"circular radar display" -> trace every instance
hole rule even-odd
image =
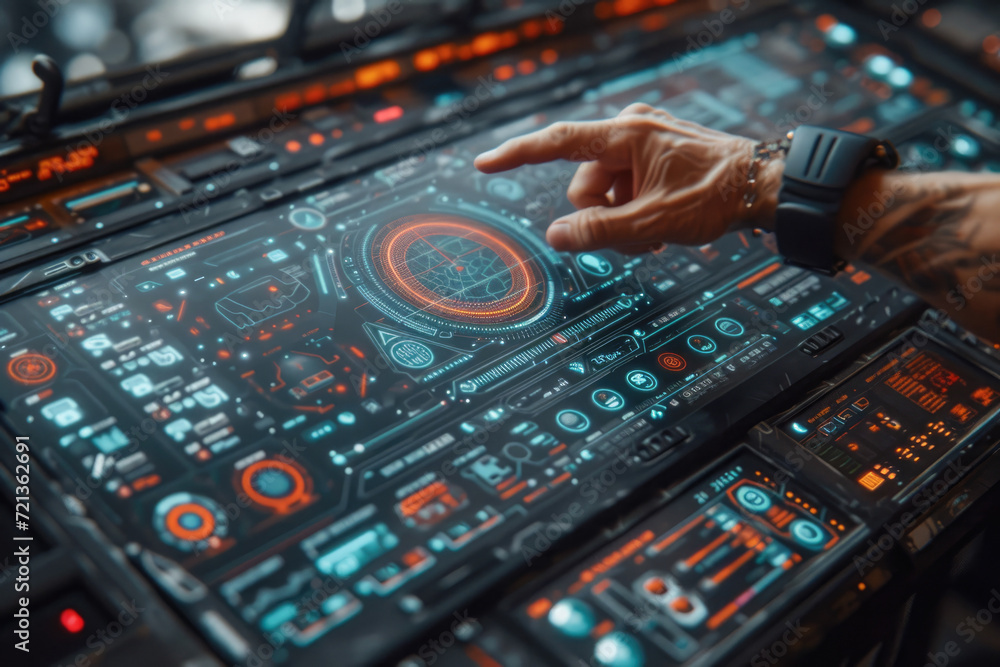
[[[553,273],[543,261],[543,249],[529,250],[533,242],[522,243],[494,226],[462,216],[443,213],[430,213],[405,217],[372,230],[367,236],[364,258],[374,285],[385,298],[376,300],[401,322],[419,329],[449,330],[478,335],[508,334],[531,329],[550,314],[555,291]],[[398,351],[416,368],[427,360],[427,353],[412,346]]]
[[[186,493],[175,493],[161,500],[155,507],[153,520],[155,529],[164,542],[182,551],[189,552],[202,551],[216,546],[228,530],[228,519],[222,508],[215,502],[205,497]]]
[[[256,462],[245,468],[241,476],[241,487],[250,499],[257,504],[279,513],[287,513],[295,506],[307,502],[310,497],[311,482],[303,471],[298,466],[276,459],[265,459]]]
[[[56,373],[55,363],[45,355],[33,353],[27,353],[10,360],[7,368],[9,376],[17,382],[30,385],[44,383],[54,378]]]

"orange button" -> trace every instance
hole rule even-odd
[[[659,578],[649,578],[644,584],[644,588],[649,592],[655,595],[662,595],[667,592],[667,587],[664,581]]]
[[[686,368],[686,360],[678,354],[668,352],[661,354],[658,358],[659,364],[664,368],[671,371],[679,371]]]
[[[693,606],[688,598],[681,596],[672,601],[670,605],[673,610],[682,613],[689,613],[693,610]]]

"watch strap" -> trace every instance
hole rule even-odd
[[[840,270],[845,262],[837,257],[834,251],[834,239],[836,223],[844,193],[860,172],[866,167],[878,164],[887,168],[898,165],[898,156],[891,143],[862,135],[826,128],[805,125],[797,128],[786,157],[775,221],[775,230],[779,251],[786,257],[786,263],[832,274]]]

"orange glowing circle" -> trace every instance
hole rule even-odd
[[[522,75],[526,76],[532,74],[536,69],[536,65],[533,61],[526,59],[520,61],[517,65],[517,71]]]
[[[681,356],[675,353],[666,352],[658,356],[658,363],[664,368],[671,371],[680,371],[686,368],[686,360]]]
[[[545,289],[542,274],[527,252],[514,241],[497,230],[459,216],[440,214],[427,214],[406,217],[382,229],[375,240],[375,264],[383,280],[400,297],[424,313],[469,323],[487,323],[516,320],[531,314],[539,302],[537,296]],[[454,270],[454,282],[463,287],[450,293],[434,290],[426,284],[427,280],[441,278],[442,272]],[[476,286],[497,280],[506,286],[503,292],[474,297],[469,295],[467,285]],[[484,276],[481,272],[484,264],[495,264],[492,276]],[[430,257],[427,261],[415,264],[414,257]],[[448,249],[456,246],[464,250],[458,254]],[[471,274],[465,278],[459,278],[463,274]]]
[[[193,542],[199,542],[213,535],[216,525],[215,519],[209,509],[197,503],[191,502],[185,502],[177,505],[170,509],[165,518],[165,524],[170,533],[182,540]],[[192,514],[201,520],[200,526],[189,528],[182,525],[181,521],[184,516]]]
[[[823,14],[816,18],[815,23],[818,29],[825,33],[830,31],[838,24],[838,20],[833,16],[829,14]]]
[[[54,378],[57,369],[53,360],[45,355],[34,353],[27,353],[11,359],[7,367],[8,375],[14,380],[23,384],[33,385],[47,382]]]
[[[295,466],[279,460],[265,459],[254,463],[244,469],[241,479],[241,485],[244,491],[252,501],[262,506],[274,509],[280,512],[286,512],[289,507],[302,501],[308,494],[308,483],[304,476]],[[263,493],[253,485],[256,478],[259,474],[274,470],[288,476],[291,488],[287,494],[277,497]]]
[[[419,71],[429,71],[434,69],[440,65],[440,57],[432,50],[429,49],[416,53],[413,59],[414,65]]]
[[[512,78],[515,74],[514,66],[507,64],[497,67],[494,71],[494,77],[501,82]]]

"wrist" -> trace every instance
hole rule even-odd
[[[749,228],[773,231],[775,217],[785,164],[784,158],[788,147],[788,139],[756,143],[746,139],[748,151],[738,167],[743,183],[734,228]]]
[[[745,220],[749,226],[770,232],[774,232],[774,223],[785,163],[784,158],[779,156],[765,162],[761,165],[756,184],[757,194],[756,199]]]
[[[870,243],[869,231],[877,236],[877,231],[898,202],[903,189],[904,183],[899,172],[883,169],[869,169],[860,174],[845,193],[835,225],[834,249],[837,256],[850,262],[861,256]]]

